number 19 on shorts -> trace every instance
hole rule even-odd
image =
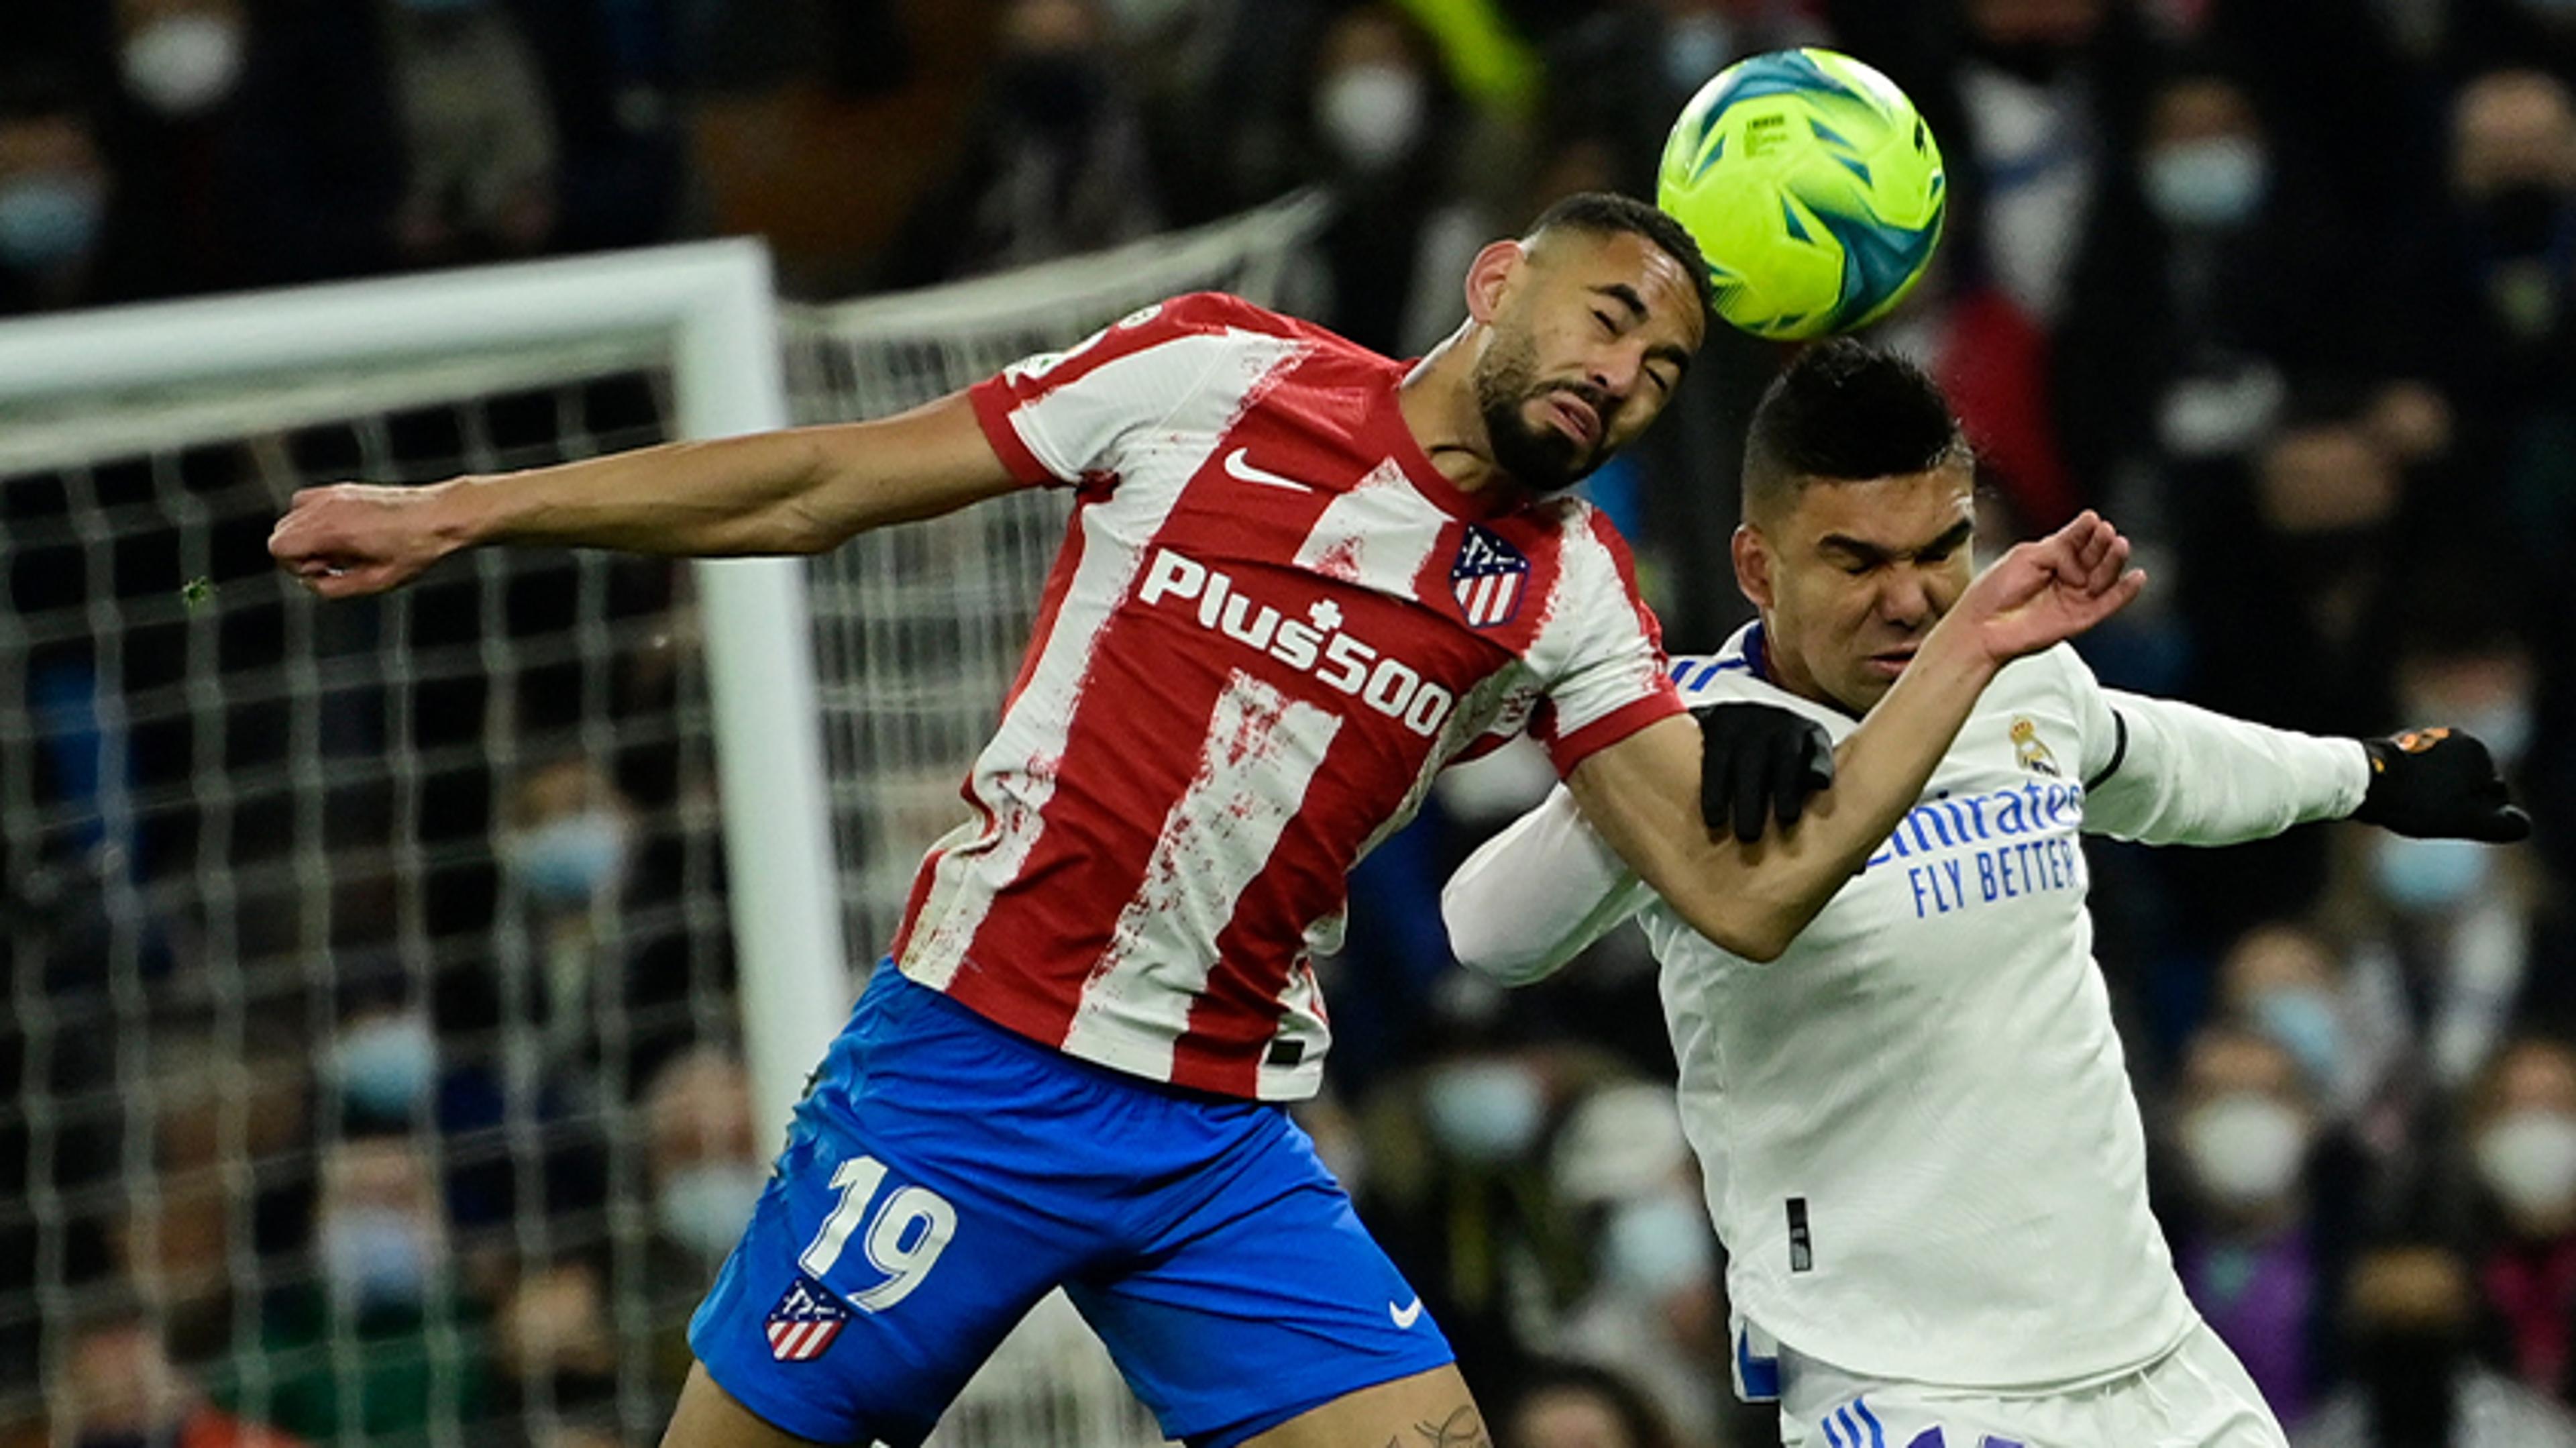
[[[834,1171],[829,1185],[840,1194],[835,1206],[797,1261],[804,1272],[821,1282],[839,1261],[863,1219],[868,1219],[861,1242],[868,1261],[887,1280],[847,1300],[871,1314],[893,1307],[920,1285],[952,1238],[956,1227],[956,1210],[945,1198],[921,1186],[902,1186],[887,1195],[870,1218],[870,1209],[888,1173],[885,1163],[864,1155],[846,1159]]]

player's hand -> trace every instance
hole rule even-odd
[[[2532,832],[2529,816],[2514,804],[2486,746],[2474,737],[2445,727],[2409,730],[2392,737],[2362,740],[2369,757],[2370,776],[2366,796],[2351,818],[2416,838],[2459,838],[2492,843],[2509,843],[2524,839]]]
[[[2147,581],[2143,571],[2127,569],[2131,545],[2111,524],[2088,510],[2050,536],[2017,545],[1969,586],[1953,610],[1994,663],[2001,663],[2039,651],[2090,629],[2134,600]]]
[[[1832,784],[1835,760],[1831,741],[1821,725],[1792,710],[1750,703],[1704,705],[1691,711],[1702,731],[1701,811],[1705,825],[1713,837],[1731,828],[1737,841],[1749,845],[1762,838],[1767,817],[1776,817],[1784,832],[1799,822],[1809,797]]]
[[[451,551],[455,545],[437,512],[441,489],[342,484],[299,491],[272,531],[268,548],[278,563],[318,596],[335,599],[381,592],[404,584]]]

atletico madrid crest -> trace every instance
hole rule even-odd
[[[773,1357],[779,1362],[805,1362],[819,1357],[831,1344],[851,1317],[851,1310],[813,1277],[801,1274],[767,1317],[766,1331]]]
[[[1452,588],[1466,622],[1473,628],[1484,629],[1510,622],[1517,613],[1531,566],[1528,559],[1492,531],[1470,524],[1451,570]]]

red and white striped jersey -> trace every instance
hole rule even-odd
[[[1321,330],[1224,295],[1195,294],[1142,310],[1066,352],[1029,358],[970,390],[975,413],[1000,457],[1024,481],[1074,484],[1077,503],[997,733],[976,761],[963,791],[975,817],[930,850],[892,950],[903,972],[1009,1029],[1113,1069],[1216,1093],[1276,1100],[1313,1094],[1330,1037],[1311,959],[1339,948],[1350,867],[1415,813],[1440,767],[1528,728],[1550,749],[1560,770],[1682,707],[1662,668],[1658,625],[1638,596],[1624,543],[1588,503],[1557,497],[1498,514],[1438,474],[1398,412],[1402,366]]]

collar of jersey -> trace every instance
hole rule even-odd
[[[1741,656],[1753,677],[1785,694],[1857,722],[1864,718],[1831,699],[1812,699],[1788,691],[1774,679],[1768,664],[1767,642],[1763,626],[1758,619],[1740,630],[1724,649],[1721,656]]]

